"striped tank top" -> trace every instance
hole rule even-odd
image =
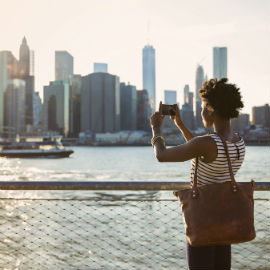
[[[203,159],[198,159],[197,181],[198,187],[206,184],[226,182],[231,180],[229,170],[226,154],[223,146],[222,141],[218,135],[214,134],[208,134],[215,140],[217,147],[217,156],[215,160],[211,162],[207,163],[202,160]],[[226,142],[228,148],[228,152],[230,157],[232,168],[234,176],[241,166],[243,162],[245,154],[245,143],[242,137],[240,140],[234,143],[227,141]],[[193,183],[195,169],[195,165],[196,159],[192,159],[191,164],[191,186]]]

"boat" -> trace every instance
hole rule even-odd
[[[0,157],[19,158],[35,158],[39,157],[54,158],[63,158],[68,157],[75,151],[67,149],[63,146],[61,142],[62,136],[48,136],[22,137],[18,136],[12,140],[0,140]]]

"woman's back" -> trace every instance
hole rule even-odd
[[[210,134],[211,138],[216,141],[217,151],[217,156],[215,160],[211,162],[207,163],[200,159],[198,161],[198,165],[197,176],[198,186],[214,183],[219,183],[231,180],[228,165],[226,154],[223,146],[222,141],[218,135],[214,134]],[[242,138],[238,141],[233,143],[228,141],[226,141],[231,162],[234,176],[241,166],[243,162],[245,154],[245,145]],[[196,159],[192,159],[191,168],[191,185],[193,184],[193,180],[194,176]]]

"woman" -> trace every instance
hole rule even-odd
[[[245,147],[243,139],[232,131],[230,123],[230,119],[238,117],[240,109],[244,108],[239,89],[234,84],[230,84],[226,78],[220,80],[214,79],[204,82],[200,92],[200,96],[202,100],[202,110],[201,114],[205,128],[214,127],[214,133],[196,137],[186,128],[181,119],[179,109],[175,104],[175,116],[171,116],[177,126],[181,131],[187,142],[185,144],[166,149],[163,136],[161,134],[161,129],[162,121],[164,117],[161,113],[161,102],[159,111],[153,114],[150,121],[153,134],[152,142],[157,160],[160,162],[182,162],[192,159],[191,174],[191,184],[192,184],[195,168],[195,158],[199,157],[197,176],[198,186],[207,184],[224,182],[231,180],[228,168],[227,160],[223,145],[220,137],[223,137],[227,144],[234,175],[240,167],[245,157]],[[231,245],[219,246],[192,247],[187,242],[187,259],[190,270],[204,269],[203,270],[219,269],[226,270],[231,268]]]

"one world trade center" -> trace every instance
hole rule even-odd
[[[155,112],[156,108],[156,85],[155,64],[155,50],[152,45],[148,45],[143,48],[143,89],[147,90],[149,101],[150,108],[148,114],[149,118],[151,114]]]

